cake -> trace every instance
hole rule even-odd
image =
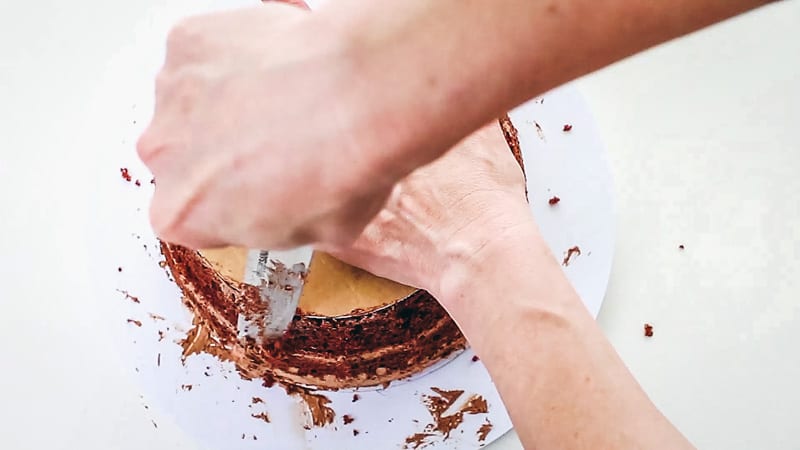
[[[162,241],[161,250],[175,281],[182,291],[185,305],[194,313],[194,326],[184,341],[184,356],[200,352],[207,352],[234,363],[242,376],[251,379],[262,379],[268,387],[277,382],[284,385],[318,389],[337,389],[387,385],[393,381],[408,377],[455,356],[467,346],[466,340],[442,306],[428,293],[381,278],[337,260],[319,251],[314,254],[297,312],[285,334],[279,339],[258,343],[250,339],[240,339],[237,327],[238,316],[256,308],[261,302],[257,288],[243,282],[247,250],[233,247],[217,250],[197,251]],[[499,120],[505,137],[521,168],[522,159],[516,130],[507,116]]]

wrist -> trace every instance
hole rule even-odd
[[[325,5],[319,12],[344,30],[357,98],[362,111],[361,123],[366,142],[371,143],[363,152],[365,158],[371,158],[376,172],[394,181],[440,156],[468,134],[501,113],[496,114],[486,107],[483,98],[492,98],[488,86],[479,89],[482,72],[473,58],[463,58],[470,52],[454,34],[460,31],[444,25],[452,21],[445,20],[457,8],[459,2],[447,1],[436,2],[416,1],[364,2],[359,0],[342,0]]]
[[[482,287],[494,285],[503,272],[531,259],[553,259],[526,204],[524,205],[498,205],[497,214],[486,214],[486,220],[475,221],[444,244],[439,252],[443,260],[441,273],[437,275],[437,282],[430,284],[435,287],[430,291],[448,310],[455,307],[467,293],[479,291]]]
[[[464,258],[448,266],[441,279],[439,290],[432,293],[456,322],[472,345],[484,349],[487,339],[486,330],[493,330],[513,324],[526,323],[530,326],[544,327],[545,323],[560,329],[570,324],[581,323],[590,317],[579,297],[563,272],[560,265],[531,218],[529,222],[508,228],[494,236],[469,258]]]

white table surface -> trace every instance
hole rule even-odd
[[[800,147],[796,140],[800,115],[800,2],[784,2],[642,54],[578,82],[593,108],[610,151],[618,204],[617,252],[608,295],[599,319],[605,332],[656,404],[699,448],[752,449],[800,449],[796,407],[800,402],[800,354],[799,350],[800,300]],[[77,12],[73,3],[50,1],[0,3],[0,267],[0,449],[194,449],[198,447],[167,418],[142,406],[136,386],[123,370],[113,345],[102,338],[110,325],[93,309],[86,258],[81,245],[88,198],[79,193],[92,182],[85,169],[86,148],[75,130],[81,127],[86,97],[115,47],[101,36],[118,26],[136,2],[92,2],[92,14]],[[510,435],[491,447],[496,450],[520,449],[518,441]],[[653,339],[641,336],[644,321],[655,325]]]

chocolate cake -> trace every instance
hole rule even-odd
[[[315,253],[297,313],[285,334],[279,339],[258,344],[254,340],[240,339],[236,328],[239,315],[256,308],[261,302],[257,288],[243,282],[245,250],[233,248],[200,252],[162,241],[161,249],[171,273],[184,295],[184,303],[194,314],[194,327],[184,341],[184,357],[202,351],[233,362],[243,377],[264,380],[265,385],[280,384],[326,389],[336,389],[383,385],[413,375],[463,350],[467,344],[454,321],[429,293],[383,279],[345,264],[325,254]],[[500,122],[506,141],[522,167],[522,160],[516,129],[505,116]]]

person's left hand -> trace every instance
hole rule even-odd
[[[535,227],[526,198],[523,172],[510,151],[498,124],[494,122],[468,137],[438,160],[415,171],[395,186],[387,203],[352,245],[324,249],[339,259],[384,277],[429,291],[441,300],[445,300],[444,284],[460,279],[481,264],[482,250],[490,241],[495,245],[505,240],[512,246],[519,227]]]

